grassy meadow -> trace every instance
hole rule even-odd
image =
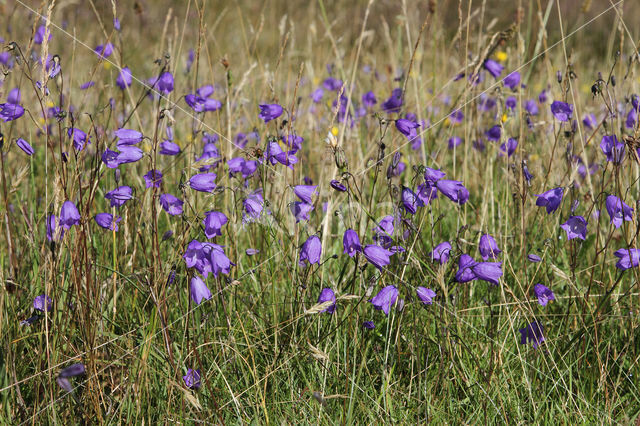
[[[640,5],[633,1],[373,0],[251,1],[187,0],[0,0],[0,149],[0,424],[640,424],[640,219]]]

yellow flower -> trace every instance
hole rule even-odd
[[[501,121],[502,119],[502,123],[504,123],[508,120],[508,116],[505,112],[502,116]]]
[[[106,61],[103,61],[103,67],[105,70],[109,70],[111,67],[111,63]]]
[[[339,131],[338,127],[334,126],[333,126],[331,130],[331,133],[335,136],[337,136]]]
[[[507,56],[506,52],[502,51],[498,51],[495,55],[496,59],[501,62],[505,62],[506,61],[508,56]]]

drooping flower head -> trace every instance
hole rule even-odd
[[[34,154],[34,150],[32,146],[25,140],[21,138],[17,139],[16,144],[20,149],[28,155],[31,156]]]
[[[586,239],[587,223],[585,219],[581,216],[571,216],[567,221],[559,226],[566,231],[568,240],[572,239],[577,238],[584,240]]]
[[[108,213],[97,213],[94,219],[96,223],[103,228],[114,231],[118,231],[118,224],[122,219],[122,217],[116,215],[115,221],[112,214]]]
[[[558,121],[563,122],[567,122],[571,120],[574,107],[570,104],[560,101],[554,101],[551,105],[551,111],[554,116]]]
[[[51,298],[45,294],[41,294],[43,295],[36,296],[33,301],[33,308],[38,311],[43,312],[47,311],[47,312],[51,311],[53,302]]]
[[[0,117],[3,121],[8,122],[15,120],[21,117],[24,113],[24,109],[21,105],[17,104],[9,103],[0,104]]]
[[[145,181],[145,184],[146,188],[150,188],[154,187],[159,188],[162,183],[162,179],[163,177],[162,173],[158,170],[149,170],[143,177]]]
[[[103,196],[110,201],[110,207],[120,207],[126,203],[129,200],[133,198],[132,193],[132,188],[128,186],[121,186],[109,192]]]
[[[418,297],[423,304],[427,305],[431,305],[433,302],[433,298],[435,298],[436,294],[432,289],[423,287],[418,287],[416,291]]]
[[[343,239],[343,243],[344,253],[348,254],[351,258],[358,252],[362,252],[362,248],[357,232],[351,229],[347,229],[344,234]]]
[[[378,270],[382,271],[383,267],[390,264],[390,258],[394,252],[377,245],[368,245],[364,247],[363,253],[368,262],[375,266]]]
[[[520,343],[524,345],[532,342],[534,350],[545,340],[543,335],[544,329],[542,325],[538,321],[534,321],[527,325],[526,327],[519,329],[521,335],[521,339]]]
[[[415,214],[418,207],[424,207],[424,201],[418,197],[409,187],[403,186],[401,196],[402,200],[402,204],[405,210],[406,211],[411,214]]]
[[[210,300],[212,297],[212,295],[206,284],[199,276],[194,275],[190,282],[190,296],[193,302],[198,305],[204,300]]]
[[[432,251],[430,256],[432,261],[437,261],[442,265],[446,263],[449,259],[449,255],[452,248],[451,244],[447,240],[437,245]]]
[[[183,377],[184,382],[186,387],[192,389],[199,389],[201,386],[201,373],[199,369],[193,369],[189,368],[187,372]]]
[[[623,221],[633,221],[633,213],[634,209],[629,206],[617,197],[613,195],[609,195],[606,199],[605,206],[606,204],[606,209],[610,217],[610,223],[614,224],[615,227],[618,228],[623,224]]]
[[[335,311],[336,305],[336,298],[335,294],[333,290],[329,288],[323,288],[319,296],[317,303],[319,304],[327,302],[334,302],[330,306],[320,312],[325,312],[331,314]]]
[[[73,202],[69,201],[65,201],[61,209],[59,224],[66,230],[70,229],[74,225],[79,225],[81,217],[79,212],[77,208]]]
[[[260,110],[259,117],[266,123],[281,116],[283,112],[283,108],[278,104],[260,104],[259,106]]]
[[[477,278],[472,268],[478,264],[472,257],[467,254],[462,254],[459,260],[458,269],[455,275],[455,281],[461,283],[472,281]]]
[[[484,62],[483,66],[494,78],[498,78],[502,72],[504,68],[504,66],[503,66],[496,61],[492,59],[488,59]]]
[[[625,144],[619,141],[615,135],[604,135],[601,140],[600,146],[603,153],[605,154],[607,161],[612,162],[615,164],[619,164],[623,161],[625,152]]]
[[[370,301],[376,310],[382,310],[388,317],[390,310],[391,306],[396,302],[398,295],[398,291],[396,287],[392,285],[389,285],[380,290],[377,295],[373,297]]]
[[[184,202],[171,194],[165,193],[160,196],[159,200],[162,207],[169,215],[178,215],[182,214],[183,210],[183,206]]]
[[[502,266],[502,262],[480,262],[475,264],[472,268],[472,272],[476,279],[486,281],[494,285],[499,285],[499,278],[503,275]]]
[[[123,67],[125,68],[122,68],[117,78],[116,83],[121,90],[123,90],[128,87],[131,86],[132,82],[132,74],[129,68],[127,67]]]
[[[486,261],[490,258],[495,260],[501,252],[495,240],[491,235],[487,234],[483,234],[480,239],[479,245],[479,249],[482,259]]]
[[[306,261],[310,264],[319,264],[320,262],[322,249],[321,242],[318,236],[312,235],[304,242],[301,248],[299,262],[302,267]]]
[[[559,188],[552,189],[540,194],[535,194],[535,196],[539,198],[535,201],[537,206],[542,206],[546,207],[547,213],[550,214],[557,210],[560,205],[562,201],[563,193],[564,189],[561,187],[557,187]]]
[[[504,86],[508,87],[512,90],[516,89],[520,83],[521,79],[521,74],[517,71],[513,71],[513,72],[506,76],[503,81]]]
[[[317,194],[317,185],[298,185],[293,188],[295,194],[305,203],[312,204],[312,197],[314,193]]]
[[[550,300],[555,300],[555,296],[553,292],[547,287],[539,283],[534,286],[534,292],[537,298],[540,305],[545,307]]]
[[[620,259],[617,261],[616,266],[618,269],[625,270],[638,266],[640,262],[640,249],[630,248],[620,248],[613,254]]]
[[[201,173],[193,176],[189,179],[189,183],[191,188],[197,191],[204,192],[212,192],[216,187],[215,181],[216,177],[216,173]]]

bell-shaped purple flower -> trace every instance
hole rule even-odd
[[[398,295],[398,290],[394,285],[389,285],[380,290],[377,295],[373,297],[370,301],[376,310],[382,310],[388,317],[390,310],[391,306],[396,302]]]
[[[375,266],[378,270],[382,271],[383,267],[390,264],[390,257],[395,253],[382,247],[374,244],[365,246],[363,253],[368,262]]]
[[[609,195],[606,199],[605,206],[606,204],[606,209],[610,217],[610,222],[617,228],[623,225],[623,221],[633,221],[633,213],[634,209],[629,206],[617,197],[613,195]]]
[[[65,229],[61,227],[57,227],[57,217],[51,213],[47,218],[46,223],[46,236],[49,241],[56,241],[61,240],[64,234]],[[57,229],[57,234],[56,232]]]
[[[226,255],[224,252],[223,247],[216,244],[210,243],[203,243],[203,246],[210,247],[209,260],[213,274],[217,277],[221,272],[227,275],[230,274],[230,267],[235,265]]]
[[[21,117],[24,113],[24,109],[21,105],[17,104],[8,103],[0,104],[0,117],[3,121],[8,122],[15,120]]]
[[[114,231],[118,231],[118,223],[123,219],[119,216],[116,216],[115,221],[112,214],[108,213],[98,213],[94,218],[96,223],[103,228]]]
[[[204,300],[210,300],[212,297],[212,295],[206,284],[198,275],[193,276],[190,282],[190,296],[193,302],[198,305]]]
[[[420,126],[419,124],[411,120],[407,119],[399,119],[395,121],[395,125],[399,132],[406,136],[410,140],[414,139],[417,135],[417,130]]]
[[[181,150],[179,145],[173,142],[166,140],[160,143],[160,150],[158,151],[160,155],[174,156],[180,154]]]
[[[90,143],[90,139],[87,134],[83,131],[76,128],[72,127],[67,130],[67,134],[69,138],[72,138],[73,142],[74,149],[77,151],[81,151],[84,149],[85,145]]]
[[[281,116],[283,112],[283,108],[278,104],[260,104],[259,106],[260,110],[259,117],[266,123]]]
[[[205,234],[208,239],[210,239],[221,235],[220,229],[229,221],[226,215],[220,212],[212,211],[208,211],[205,217],[202,222],[205,229]]]
[[[540,305],[545,307],[550,300],[555,300],[555,296],[553,292],[547,287],[542,284],[537,283],[534,287],[534,292],[537,298]]]
[[[559,226],[566,231],[568,240],[572,239],[577,238],[584,240],[586,239],[587,223],[585,219],[581,216],[571,216],[567,221]]]
[[[125,68],[122,68],[116,80],[116,83],[121,90],[123,90],[127,87],[131,86],[132,82],[132,74],[129,68],[127,67],[123,67]]]
[[[518,71],[514,71],[508,75],[503,79],[503,83],[505,87],[509,87],[511,90],[515,90],[518,86],[519,85],[521,80],[521,76],[519,72]]]
[[[538,321],[534,321],[529,324],[524,328],[519,329],[521,336],[520,344],[525,344],[532,343],[535,350],[545,339],[543,335],[544,329],[542,325]]]
[[[476,264],[472,267],[472,271],[476,279],[486,281],[494,285],[499,285],[499,278],[503,275],[502,268],[502,262],[481,262]]]
[[[117,157],[118,164],[122,164],[133,163],[139,161],[143,157],[144,153],[140,148],[133,146],[120,146],[119,148],[120,152]]]
[[[426,305],[431,305],[433,302],[433,298],[435,298],[436,294],[432,289],[423,287],[418,287],[416,290],[417,295],[421,302]]]
[[[491,235],[487,234],[483,234],[480,239],[479,245],[479,249],[482,259],[486,261],[490,258],[495,260],[501,252],[495,240]]]
[[[438,190],[448,198],[453,201],[461,205],[467,202],[469,198],[469,192],[464,186],[462,182],[458,181],[441,179],[437,181],[436,186]]]
[[[550,214],[557,210],[560,205],[562,201],[563,193],[564,189],[562,187],[558,187],[547,191],[543,193],[534,195],[539,198],[535,201],[537,206],[542,206],[546,207],[547,213]]]
[[[505,153],[508,158],[512,156],[515,152],[517,148],[518,144],[517,140],[513,138],[509,138],[507,142],[502,144],[501,143],[499,154],[499,156],[503,156],[505,155]]]
[[[169,72],[163,72],[159,77],[157,81],[157,87],[160,92],[164,94],[168,94],[174,90],[174,80],[173,75]]]
[[[201,373],[199,369],[193,369],[189,368],[187,372],[183,377],[184,382],[186,387],[192,389],[199,389],[201,386]]]
[[[640,260],[640,249],[630,248],[621,248],[614,253],[615,256],[619,258],[618,262],[616,264],[617,269],[625,270],[629,269],[633,267],[638,267]]]
[[[36,296],[33,301],[33,308],[38,311],[43,312],[48,311],[46,312],[51,312],[53,302],[51,298],[45,294],[41,294],[43,295]]]
[[[564,102],[558,101],[554,101],[551,105],[551,111],[554,116],[558,121],[563,122],[567,122],[571,120],[574,107],[570,104]]]
[[[459,266],[458,270],[455,275],[455,281],[462,283],[472,281],[477,278],[472,268],[477,265],[477,262],[473,260],[473,258],[467,254],[462,254],[459,260]]]
[[[357,232],[351,229],[347,229],[344,234],[343,238],[343,242],[344,252],[345,253],[352,257],[358,252],[362,252],[362,248]]]
[[[120,207],[126,203],[129,200],[133,198],[132,193],[132,188],[128,186],[121,186],[107,193],[104,197],[110,201],[110,207]]]
[[[157,170],[150,170],[150,171],[146,173],[143,177],[145,181],[146,188],[149,188],[154,187],[159,188],[162,182],[162,178],[163,176],[161,172]]]
[[[216,187],[215,181],[216,177],[216,173],[201,173],[195,175],[190,178],[189,183],[191,188],[198,191],[205,192],[212,192]]]
[[[491,59],[487,59],[483,64],[483,66],[494,78],[498,78],[502,72],[504,68],[504,66],[503,66],[496,61]]]
[[[103,45],[101,44],[97,46],[94,50],[94,51],[99,57],[104,58],[108,58],[113,53],[114,49],[114,47],[112,43],[109,42]]]
[[[336,299],[334,291],[329,288],[324,288],[321,292],[318,299],[317,303],[319,304],[327,302],[334,302],[330,306],[319,312],[325,312],[331,314],[335,311],[336,305]]]
[[[403,186],[402,193],[401,192],[402,203],[406,211],[411,214],[415,214],[418,207],[423,207],[424,203],[410,188]]]
[[[317,185],[298,185],[293,188],[295,194],[304,202],[308,204],[312,204],[312,197],[315,192],[317,195]]]
[[[442,265],[446,263],[449,259],[449,255],[452,248],[451,244],[447,240],[437,245],[432,251],[430,256],[432,261],[437,261]]]
[[[502,129],[500,125],[494,125],[485,132],[486,137],[489,141],[496,142],[500,140],[502,133]]]
[[[541,257],[535,254],[530,253],[530,254],[527,255],[527,259],[532,262],[535,263],[537,263],[541,261],[542,260]]]
[[[20,149],[28,155],[30,156],[34,154],[34,150],[32,146],[25,140],[21,138],[17,139],[16,144]]]
[[[605,154],[607,161],[612,162],[615,164],[619,164],[623,161],[625,152],[625,144],[619,141],[615,135],[606,135],[602,137],[600,146],[603,153]]]
[[[85,374],[86,370],[84,364],[80,363],[76,363],[67,367],[60,371],[59,376],[64,378],[73,377]]]
[[[135,145],[140,142],[143,138],[143,134],[140,132],[132,129],[120,128],[113,133],[119,139],[117,143],[118,147],[123,146]]]
[[[314,209],[313,205],[305,202],[301,202],[295,201],[297,202],[292,202],[289,206],[292,213],[296,219],[296,223],[303,221],[307,221],[310,219],[309,215]]]
[[[387,113],[399,112],[400,109],[403,103],[402,92],[402,88],[394,88],[390,96],[386,101],[381,104],[382,110]]]
[[[303,266],[306,260],[309,264],[319,264],[320,262],[322,249],[321,242],[318,236],[312,235],[304,242],[301,248],[299,260],[300,265]]]
[[[377,102],[375,95],[372,91],[367,91],[362,97],[362,101],[363,105],[367,108],[372,108]]]
[[[184,202],[171,194],[165,193],[160,196],[160,203],[163,209],[170,215],[178,215],[182,214],[183,210],[183,206]]]
[[[79,225],[81,217],[79,212],[77,208],[73,202],[69,201],[65,201],[62,206],[61,211],[59,223],[62,227],[66,230],[70,229],[72,225]]]

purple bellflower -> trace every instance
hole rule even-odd
[[[376,310],[382,310],[388,317],[390,310],[391,306],[396,302],[398,295],[398,291],[396,287],[392,285],[389,285],[380,290],[370,301]]]
[[[549,301],[555,300],[555,296],[553,292],[547,287],[542,284],[537,283],[534,287],[534,293],[538,299],[538,303],[542,306],[546,306]]]

